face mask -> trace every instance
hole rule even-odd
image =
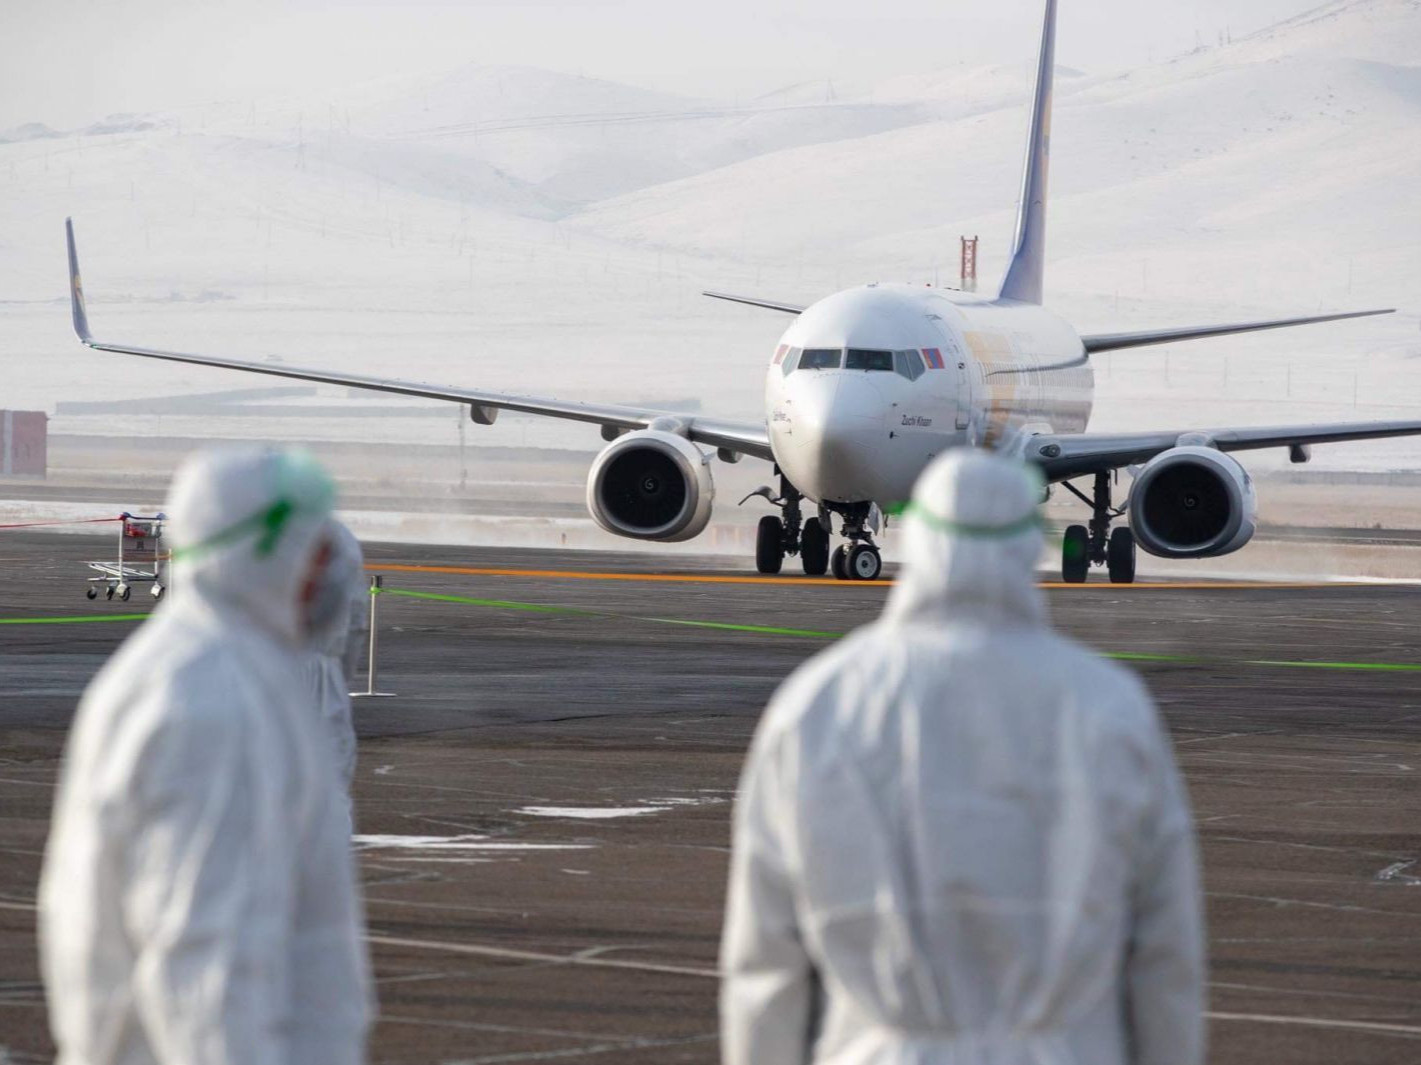
[[[303,611],[306,631],[310,638],[318,639],[330,634],[333,627],[343,621],[343,612],[349,601],[349,591],[339,573],[333,571],[335,567],[325,566],[316,582],[310,598],[304,605]]]

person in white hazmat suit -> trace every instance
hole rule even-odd
[[[881,618],[802,666],[775,695],[757,730],[738,793],[722,954],[722,1058],[728,1065],[937,1063],[1007,1065],[1195,1065],[1202,1061],[1204,964],[1200,893],[1191,818],[1168,740],[1151,699],[1135,676],[1052,631],[1032,570],[1044,544],[1037,514],[1041,480],[1018,461],[958,450],[927,468],[904,515],[904,565]]]
[[[355,1065],[361,1061],[372,1005],[360,902],[339,780],[301,669],[321,603],[336,601],[325,590],[332,483],[314,461],[289,453],[242,450],[198,453],[175,476],[167,509],[179,568],[172,594],[101,670],[83,696],[68,740],[40,886],[40,956],[60,1065]]]
[[[352,719],[351,693],[368,633],[370,589],[364,574],[362,549],[356,537],[344,524],[332,518],[328,527],[330,549],[323,592],[334,600],[321,609],[321,620],[310,632],[310,652],[305,665],[308,684],[347,796],[351,786],[357,762],[357,742]]]

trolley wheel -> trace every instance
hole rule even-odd
[[[150,589],[150,595],[156,600],[160,600],[165,590],[162,584],[155,582]]]
[[[125,602],[129,600],[131,593],[131,587],[124,585],[119,592],[120,599]]]
[[[97,598],[98,592],[96,588],[90,585],[86,590],[86,598],[93,600]]]
[[[115,588],[111,585],[106,588],[105,596],[107,600],[112,600],[115,592]]]

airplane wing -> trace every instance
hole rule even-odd
[[[1025,443],[1024,457],[1040,466],[1050,482],[1142,463],[1180,444],[1203,444],[1225,452],[1406,436],[1421,435],[1421,421],[1385,421],[1291,426],[1126,433],[1043,434],[1030,437]]]
[[[711,291],[703,291],[702,295],[717,299],[724,300],[795,315],[802,313],[805,308],[801,306],[758,298]]]
[[[774,461],[766,426],[639,407],[584,403],[332,371],[162,350],[96,340],[91,334],[79,270],[72,221],[66,220],[73,326],[82,343],[95,350],[187,363],[411,396],[430,398],[468,404],[475,423],[492,424],[500,409],[590,423],[618,429],[643,429],[659,418],[671,418],[685,426],[690,440],[707,446]]]
[[[1086,353],[1091,353],[1220,336],[1393,313],[1395,309],[1378,309],[1325,315],[1207,326],[1173,328],[1160,330],[1087,335],[1081,337]]]

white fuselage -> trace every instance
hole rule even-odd
[[[1084,432],[1090,414],[1093,377],[1079,337],[1068,323],[1037,305],[993,300],[959,291],[885,283],[841,291],[806,308],[780,339],[766,382],[766,415],[771,445],[781,471],[798,490],[818,503],[905,502],[919,474],[934,456],[949,448],[973,444],[998,444],[1013,431],[1063,433]]]

